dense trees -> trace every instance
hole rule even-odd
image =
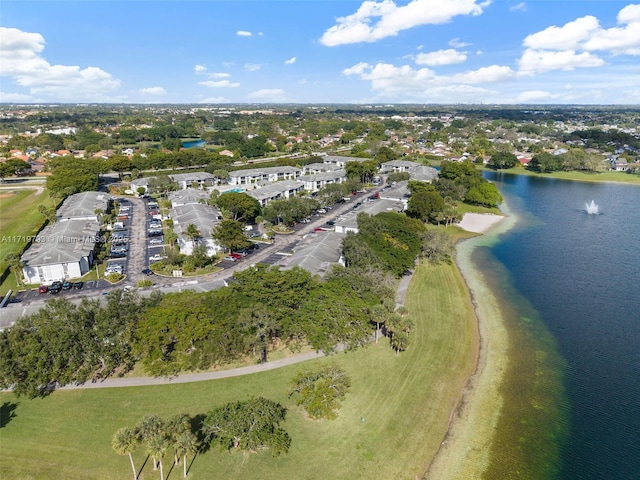
[[[482,177],[481,172],[477,170],[474,164],[471,161],[459,162],[441,161],[440,179],[444,179],[444,182],[439,181],[435,183],[436,188],[445,190],[453,193],[452,199],[456,197],[464,190],[464,201],[468,203],[477,204],[492,207],[498,206],[504,200],[495,186]],[[459,192],[452,188],[452,183],[460,187]]]
[[[419,234],[424,228],[422,222],[394,212],[384,212],[374,216],[361,213],[357,216],[359,232],[355,234],[348,234],[343,243],[343,251],[346,259],[347,265],[362,268],[373,266],[385,271],[392,272],[395,276],[400,276],[413,267],[416,258],[420,251],[420,241]]]
[[[106,170],[106,167],[102,160],[90,159],[77,159],[71,156],[57,158],[48,162],[48,167],[51,172],[46,181],[47,188],[52,195],[59,197],[65,197],[69,195],[85,191],[95,191],[98,187],[98,175]]]
[[[21,318],[12,328],[0,332],[0,384],[4,389],[13,385],[15,393],[34,397],[47,394],[56,384],[80,383],[103,378],[129,370],[135,362],[132,347],[134,330],[139,310],[154,302],[156,297],[143,301],[128,293],[117,291],[106,296],[106,305],[102,308],[99,301],[83,299],[81,303],[76,305],[65,299],[52,299],[36,314]]]

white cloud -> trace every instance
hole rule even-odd
[[[450,40],[449,45],[450,46],[454,48],[463,48],[471,45],[471,43],[464,42],[462,41],[458,38],[452,38],[454,39]]]
[[[260,100],[265,101],[277,102],[286,100],[284,89],[261,89],[248,94],[247,98]]]
[[[576,68],[594,67],[598,67],[605,64],[604,60],[588,52],[577,53],[573,50],[559,51],[535,50],[526,50],[523,54],[519,61],[519,72],[524,75],[530,75],[555,70],[572,70]]]
[[[449,0],[445,2],[430,0],[412,0],[406,5],[398,6],[391,0],[383,0],[379,2],[367,0],[363,2],[355,13],[337,19],[337,24],[325,31],[320,40],[323,45],[330,46],[364,42],[373,42],[389,36],[395,36],[400,32],[420,25],[445,23],[459,15],[480,15],[487,3],[478,4],[476,0]]]
[[[28,88],[31,95],[43,95],[47,98],[63,100],[96,101],[104,101],[107,93],[120,88],[120,81],[114,78],[107,72],[97,67],[87,67],[82,69],[78,66],[52,65],[40,55],[44,48],[45,40],[40,34],[25,32],[15,28],[0,27],[0,76],[11,77],[18,86]]]
[[[244,66],[245,70],[250,71],[256,71],[261,69],[261,65],[259,64],[245,64]]]
[[[601,28],[598,19],[592,16],[581,17],[560,27],[554,26],[530,35],[525,38],[523,45],[531,50],[551,50],[566,51],[573,50],[578,51],[582,50],[587,52],[602,51],[617,55],[640,55],[640,5],[628,5],[619,11],[617,18],[618,22],[622,26],[605,29]]]
[[[166,95],[167,93],[165,89],[163,87],[157,86],[158,87],[153,87],[143,88],[138,91],[143,95],[154,95],[152,96]]]
[[[493,66],[483,67],[473,71],[455,74],[450,76],[451,81],[455,83],[471,84],[488,83],[510,80],[514,78],[516,74],[510,67],[505,66],[491,65]]]
[[[210,78],[226,78],[230,77],[230,73],[220,72],[209,73],[208,76]]]
[[[590,39],[584,43],[583,48],[589,51],[599,50],[602,51],[609,51],[614,54],[640,55],[640,5],[629,5],[618,12],[618,23],[626,26],[607,29],[601,29],[594,32]]]
[[[252,32],[240,30],[236,32],[236,35],[239,36],[251,37],[252,36]]]
[[[526,6],[525,2],[520,2],[520,3],[510,6],[509,9],[511,11],[526,11]]]
[[[426,53],[420,53],[415,58],[415,63],[419,65],[436,66],[461,63],[466,61],[467,57],[465,53],[452,49],[448,49],[446,50],[442,50]]]
[[[552,26],[542,31],[527,36],[522,44],[529,49],[538,50],[542,49],[553,50],[571,50],[575,49],[584,41],[590,38],[593,33],[599,29],[599,23],[598,19],[592,16],[586,16],[567,23],[563,27]]]
[[[284,61],[284,63],[288,65],[296,63],[297,57],[291,57],[291,58]]]
[[[210,80],[208,81],[198,82],[198,84],[206,87],[213,88],[236,88],[240,86],[240,83],[235,82],[231,82],[228,80],[224,80],[214,81]]]
[[[228,98],[222,97],[210,97],[202,100],[198,103],[208,104],[227,103],[231,102]]]
[[[195,73],[197,74],[202,73],[207,71],[207,67],[203,65],[195,65],[194,70]]]
[[[558,96],[547,91],[539,90],[532,90],[520,93],[517,98],[517,101],[523,103],[544,103],[544,101],[552,99]]]

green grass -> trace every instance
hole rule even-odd
[[[640,175],[621,172],[609,171],[594,173],[590,173],[575,171],[566,172],[562,171],[549,173],[539,173],[524,168],[516,167],[516,168],[505,170],[500,170],[501,173],[514,174],[532,176],[543,178],[554,178],[564,180],[568,180],[584,182],[602,182],[623,183],[640,185]],[[490,168],[486,170],[493,171]]]
[[[406,305],[415,324],[409,350],[397,357],[383,338],[378,345],[268,372],[242,377],[180,385],[69,391],[59,391],[44,399],[28,400],[6,393],[0,394],[0,403],[16,403],[15,417],[3,423],[0,433],[0,478],[24,479],[47,478],[119,479],[131,476],[128,458],[116,455],[109,445],[113,434],[121,426],[134,426],[143,415],[151,413],[167,416],[182,412],[197,415],[227,402],[261,395],[283,404],[289,409],[284,426],[293,439],[289,454],[276,458],[263,454],[246,454],[214,450],[198,456],[192,466],[189,478],[281,479],[285,478],[326,479],[358,478],[411,479],[422,474],[442,441],[452,411],[457,401],[463,384],[474,366],[477,337],[471,302],[461,276],[453,265],[436,266],[419,266],[407,292]],[[335,421],[310,421],[287,395],[289,383],[298,371],[329,363],[338,364],[352,377],[352,386]],[[140,479],[158,478],[148,462]],[[138,469],[143,463],[146,455],[141,451],[134,454]],[[175,469],[168,478],[181,479],[181,469]]]
[[[45,220],[37,207],[43,203],[48,209],[54,205],[45,188],[40,194],[31,189],[17,190],[1,189],[0,194],[0,272],[5,270],[6,266],[4,259],[9,253],[20,253],[27,243],[27,237],[35,236],[42,226]],[[15,275],[10,273],[0,287],[0,294],[4,294],[10,289],[16,290]],[[2,198],[4,194],[11,194],[11,196]]]

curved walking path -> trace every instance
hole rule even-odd
[[[107,388],[141,386],[177,384],[196,382],[239,376],[262,372],[271,370],[317,358],[324,357],[324,352],[310,352],[298,355],[260,364],[220,371],[187,374],[174,377],[142,377],[120,378],[110,378],[100,381],[75,385],[66,385],[56,389],[59,390],[88,389],[91,388]]]

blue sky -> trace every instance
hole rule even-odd
[[[62,102],[153,103],[439,103],[640,104],[640,4],[626,1],[480,0],[273,1],[269,0],[239,1],[53,1],[3,0],[0,12],[0,102],[25,103]]]

